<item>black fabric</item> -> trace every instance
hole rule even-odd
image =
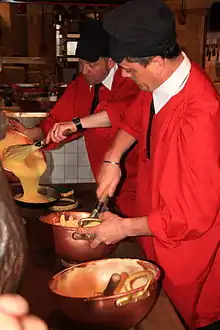
[[[103,83],[99,83],[99,84],[94,85],[94,94],[91,108],[90,113],[91,114],[93,114],[99,102],[99,90],[102,84]]]
[[[151,141],[151,131],[153,118],[155,114],[155,111],[153,99],[152,100],[150,107],[150,113],[148,127],[146,138],[147,157],[148,158],[150,159],[150,155]]]
[[[121,62],[126,57],[143,57],[159,55],[163,55],[170,46],[174,47],[176,40],[175,21],[173,13],[169,7],[165,4],[163,0],[134,0],[116,8],[110,12],[104,17],[103,22],[104,29],[111,35],[110,48],[110,56],[117,62]]]
[[[95,62],[101,57],[109,57],[109,46],[110,38],[107,32],[103,28],[101,20],[89,19],[82,23],[80,34],[80,38],[78,42],[75,55],[79,58],[89,62]]]
[[[220,320],[216,322],[204,327],[197,328],[197,330],[220,330]]]

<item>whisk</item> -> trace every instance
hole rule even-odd
[[[8,160],[21,161],[28,157],[31,153],[39,149],[41,147],[39,147],[34,144],[23,144],[21,145],[14,145],[4,149],[3,154],[3,160]]]
[[[8,160],[21,161],[28,157],[31,153],[43,147],[46,147],[48,144],[45,143],[45,140],[39,140],[41,141],[37,141],[33,144],[23,144],[10,146],[3,151],[3,160]],[[63,135],[67,137],[68,136],[72,134],[73,134],[72,130],[68,129],[65,131],[64,131]]]

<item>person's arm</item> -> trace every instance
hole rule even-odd
[[[96,128],[111,127],[111,124],[107,111],[103,111],[105,110],[99,112],[83,118],[81,118],[81,123],[84,129],[92,128]]]
[[[141,135],[141,115],[143,98],[149,97],[150,93],[139,93],[138,97],[135,100],[129,108],[125,111],[123,120],[118,123],[119,129],[116,134],[115,138],[109,151],[105,154],[104,161],[105,161],[102,166],[98,177],[98,181],[99,185],[97,191],[97,196],[99,199],[104,195],[102,194],[112,196],[120,180],[121,176],[121,172],[119,164],[122,156],[134,143],[140,139]]]
[[[119,129],[112,144],[111,149],[107,152],[105,156],[105,160],[120,162],[121,158],[126,151],[136,142],[136,138],[122,129]]]
[[[82,129],[99,128],[112,127],[112,132],[116,133],[120,122],[124,116],[125,113],[132,104],[136,99],[140,91],[138,87],[134,82],[129,79],[122,79],[120,69],[114,77],[113,88],[111,93],[111,97],[106,100],[99,102],[94,114],[84,117],[79,114],[76,116],[80,122],[79,126],[81,130]],[[71,117],[71,121],[66,121],[62,120],[62,123],[58,123],[53,126],[50,130],[47,136],[47,143],[51,140],[55,142],[60,142],[66,139],[64,132],[68,130],[74,133],[79,132],[76,126],[73,122]]]
[[[124,153],[135,143],[136,139],[131,135],[121,129],[120,129],[116,135],[115,139],[110,150],[105,155],[103,164],[102,164],[98,178],[98,183],[99,185],[97,191],[97,196],[100,201],[107,196],[112,197],[119,182],[121,177],[120,160]]]
[[[95,226],[90,228],[79,228],[78,231],[81,234],[91,234],[95,235],[95,239],[91,243],[91,247],[94,248],[98,247],[99,245],[103,243],[107,245],[116,243],[122,240],[127,237],[146,236],[152,236],[151,232],[148,226],[148,221],[147,217],[127,218],[121,218],[118,216],[109,212],[104,212],[101,216],[102,220],[104,220],[99,226]]]
[[[67,121],[69,122],[62,122],[54,124],[54,125],[48,133],[46,139],[46,143],[48,143],[51,141],[58,143],[66,139],[67,137],[64,133],[68,130],[72,132],[72,134],[77,132],[77,128],[76,124],[72,121]],[[108,114],[105,110],[100,112],[84,117],[80,119],[80,123],[83,129],[97,128],[104,127],[111,127],[111,123],[109,119]]]

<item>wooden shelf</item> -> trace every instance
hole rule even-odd
[[[49,59],[41,57],[2,57],[1,60],[2,64],[34,64],[38,65],[41,64],[47,64],[49,61]]]

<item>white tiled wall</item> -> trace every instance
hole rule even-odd
[[[41,178],[41,183],[49,184],[50,183],[65,183],[94,182],[94,178],[92,173],[88,159],[84,138],[80,138],[63,145],[58,149],[46,152],[47,166],[47,170]],[[22,119],[23,124],[27,127],[32,127],[36,125],[40,121],[34,118],[28,119]]]

